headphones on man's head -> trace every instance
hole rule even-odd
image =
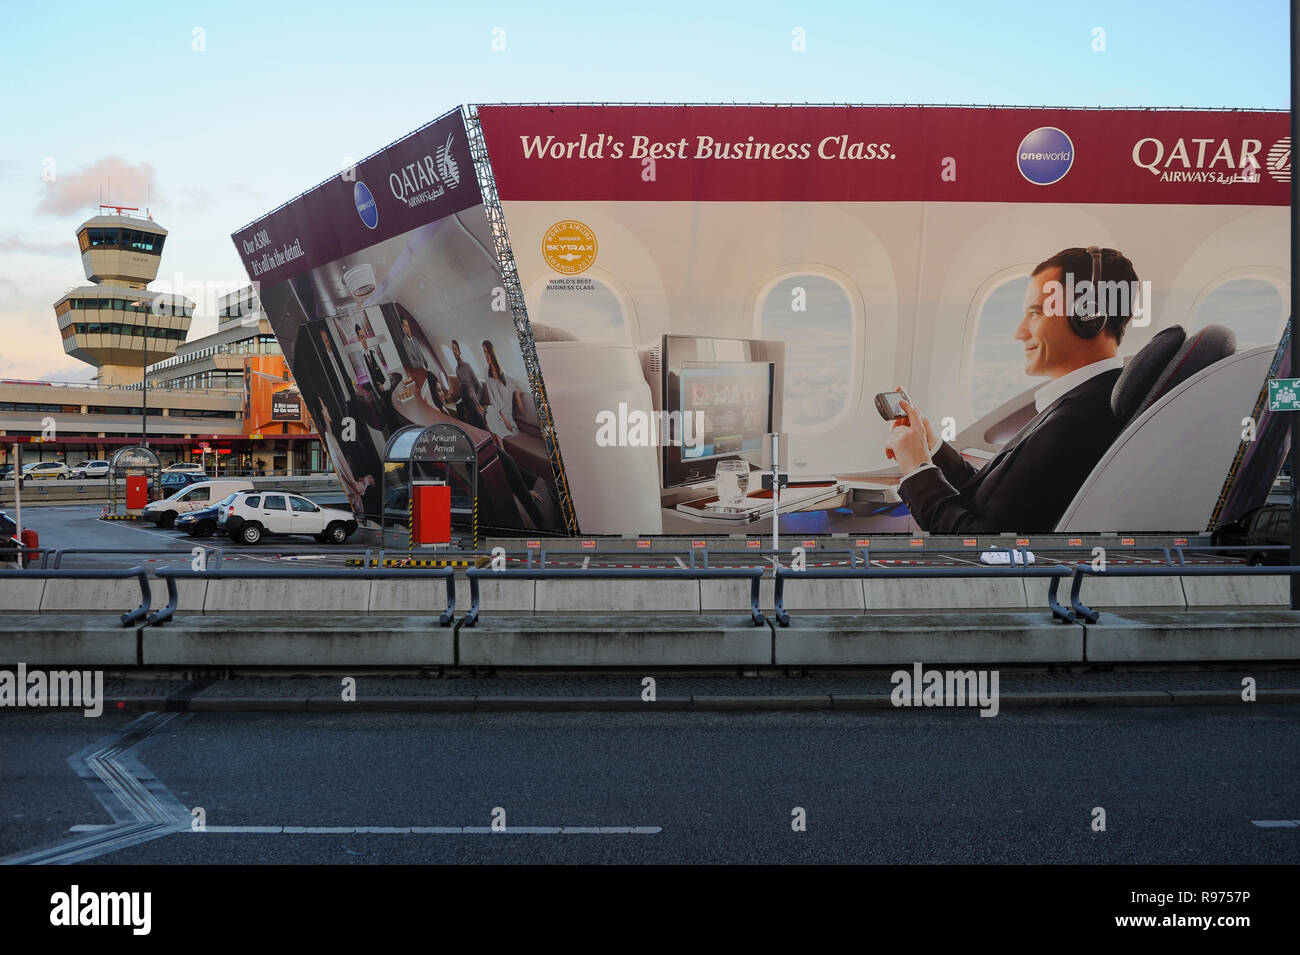
[[[1090,315],[1081,315],[1073,302],[1068,311],[1068,319],[1071,329],[1079,336],[1086,339],[1094,338],[1104,329],[1107,319],[1103,304],[1103,298],[1097,289],[1103,274],[1102,260],[1105,253],[1118,254],[1114,250],[1091,246],[1085,250],[1091,257],[1092,266],[1091,275],[1091,300],[1093,304]]]

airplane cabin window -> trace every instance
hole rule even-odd
[[[1261,345],[1276,345],[1279,341],[1286,314],[1282,295],[1273,283],[1260,279],[1242,277],[1228,280],[1214,289],[1203,299],[1187,329],[1190,333],[1211,324],[1219,324],[1232,329],[1236,335],[1238,351]]]
[[[598,278],[586,276],[550,279],[538,297],[536,307],[530,310],[530,321],[559,328],[572,334],[580,341],[622,343],[632,341],[631,330],[619,298],[609,286]]]
[[[1008,279],[993,289],[986,298],[978,314],[971,372],[971,402],[976,420],[1026,389],[1033,382],[1024,374],[1025,362],[1023,345],[1012,336],[1024,316],[1024,298],[1029,282],[1028,275]]]
[[[854,353],[845,343],[855,339],[854,310],[848,291],[834,279],[813,272],[785,276],[769,288],[758,304],[758,338],[785,342],[783,429],[792,433],[826,430],[848,410],[855,378]]]

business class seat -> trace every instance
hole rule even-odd
[[[1177,325],[1160,331],[1126,366],[1112,394],[1112,409],[1127,425],[1079,490],[1056,528],[1057,532],[1116,531],[1203,531],[1242,436],[1243,418],[1251,412],[1276,349],[1265,345],[1239,353],[1232,330],[1213,324],[1187,337]]]

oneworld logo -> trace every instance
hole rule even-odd
[[[1021,142],[1017,151],[1017,163],[1019,171],[1026,180],[1037,185],[1050,185],[1060,181],[1070,170],[1074,157],[1073,143],[1066,133],[1055,127],[1040,127],[1027,134]]]
[[[358,181],[354,184],[354,199],[358,213],[363,223],[370,229],[376,229],[378,221],[378,211],[374,197],[364,182]]]

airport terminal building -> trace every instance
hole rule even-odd
[[[22,444],[22,462],[107,460],[116,449],[147,442],[164,464],[202,459],[209,470],[308,473],[330,467],[297,393],[281,350],[251,286],[220,298],[217,331],[187,342],[196,304],[182,296],[151,290],[168,232],[150,217],[127,216],[119,206],[116,213],[91,217],[78,227],[77,236],[88,285],[69,290],[53,304],[66,353],[97,368],[93,382],[0,380],[0,464],[11,463],[14,445]]]

